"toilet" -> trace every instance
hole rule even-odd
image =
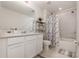
[[[49,50],[49,46],[51,45],[51,41],[47,40],[42,41],[44,42],[44,50],[47,50],[45,51]]]

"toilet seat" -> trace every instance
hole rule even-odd
[[[50,45],[52,43],[48,40],[44,40],[44,45]]]

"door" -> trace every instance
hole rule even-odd
[[[76,53],[76,57],[78,57],[79,59],[79,2],[77,2],[77,19],[76,24],[77,22],[77,26],[76,30],[77,28],[77,33],[76,37],[78,44],[77,43]]]
[[[8,58],[23,58],[24,56],[24,43],[19,43],[21,44],[17,44],[10,46],[8,46],[8,50],[7,52],[8,56],[7,54]]]
[[[77,42],[76,47],[76,57],[79,58],[79,37],[77,37],[77,39],[76,44]],[[78,33],[77,35],[79,35]]]
[[[76,55],[77,58],[79,58],[79,46],[77,46]]]
[[[6,49],[7,51],[7,38],[3,39],[0,39],[0,58],[6,58],[7,56]]]

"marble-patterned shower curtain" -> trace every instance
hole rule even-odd
[[[57,39],[59,36],[59,25],[58,27],[59,23],[59,22],[55,15],[52,15],[47,18],[46,27],[46,34],[47,40],[50,40],[51,42],[51,47],[54,47],[56,45]]]

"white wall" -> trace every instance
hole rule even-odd
[[[44,21],[44,10],[43,10],[39,8],[35,8],[35,17],[37,21],[40,16]]]
[[[76,27],[77,31],[76,38],[79,43],[79,2],[77,2],[77,29]],[[79,44],[77,47],[76,53],[77,52],[76,56],[79,58]]]
[[[1,6],[1,1],[0,3],[0,8]]]
[[[32,29],[32,21],[35,20],[27,15],[24,15],[10,10],[9,9],[1,8],[0,9],[0,29],[8,29],[13,27],[22,28],[20,29],[25,29],[27,31],[31,31]]]
[[[79,42],[79,2],[77,2],[77,37],[76,37]]]
[[[76,30],[76,10],[74,9],[71,9],[63,11],[59,14],[58,15],[59,20],[60,22],[60,26],[59,24],[60,28],[59,26],[60,30],[61,37],[68,38],[75,38],[76,32],[75,34]],[[74,13],[71,13],[71,11],[74,11]]]

